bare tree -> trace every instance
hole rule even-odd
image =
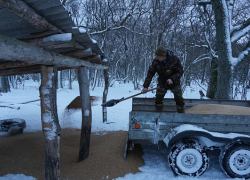
[[[70,3],[71,13],[78,27],[85,28],[92,38],[97,41],[105,54],[108,60],[110,83],[111,87],[116,80],[120,82],[133,82],[135,89],[141,88],[140,86],[145,77],[147,69],[151,62],[154,56],[154,52],[157,46],[162,45],[172,49],[176,55],[181,58],[185,71],[182,81],[183,85],[188,85],[193,81],[208,85],[207,96],[214,98],[218,98],[227,99],[232,97],[232,90],[233,78],[240,78],[239,73],[247,71],[240,68],[246,60],[246,56],[249,51],[249,18],[248,13],[249,5],[249,1],[219,0],[202,1],[202,0],[189,1],[183,0],[172,1],[166,0],[140,0],[136,1],[132,0],[109,0],[105,1],[99,0],[66,0],[65,4]],[[104,83],[97,83],[99,79],[103,79],[102,73],[98,73],[90,72],[93,89],[96,85]],[[236,63],[239,71],[234,71]],[[248,73],[243,80],[247,82]],[[247,87],[245,82],[243,86]]]
[[[200,5],[206,6],[208,4],[212,4],[213,11],[215,16],[216,36],[216,48],[218,55],[218,76],[217,87],[216,98],[221,99],[231,99],[232,97],[233,73],[233,69],[235,65],[243,60],[250,50],[250,43],[249,38],[246,37],[247,33],[250,32],[250,20],[249,15],[245,17],[243,22],[238,20],[237,14],[234,14],[233,10],[237,9],[237,5],[236,1],[232,0],[212,0],[208,2],[202,1],[201,0]],[[233,43],[243,38],[243,37],[247,38],[248,43],[246,45],[242,50],[242,51],[237,54],[233,55],[232,47],[232,43]],[[247,3],[247,1],[244,2]]]

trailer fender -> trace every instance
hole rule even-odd
[[[181,125],[174,128],[168,133],[167,134],[163,140],[165,143],[167,147],[171,147],[175,142],[177,142],[182,139],[192,138],[198,140],[203,146],[208,147],[216,146],[217,147],[222,147],[229,143],[238,142],[240,141],[245,142],[249,142],[250,144],[250,136],[242,134],[232,133],[225,134],[223,133],[211,132],[206,130],[201,127],[189,124],[183,124],[185,125]]]

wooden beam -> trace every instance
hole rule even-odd
[[[24,2],[20,0],[0,0],[0,5],[3,7],[8,9],[8,10],[22,18],[28,22],[33,26],[39,29],[44,30],[58,30],[58,28],[50,23],[43,17],[38,14]]]
[[[78,59],[93,55],[92,50],[91,48],[87,48],[89,49],[82,50],[78,50],[72,51],[61,53],[63,55],[72,57],[76,58],[80,58]]]
[[[20,67],[5,69],[0,69],[0,76],[8,76],[13,75],[28,74],[40,73],[41,71],[41,65],[32,65],[34,66]]]
[[[101,64],[96,64],[92,63],[82,60],[65,56],[51,52],[49,52],[39,47],[14,39],[4,36],[0,35],[0,59],[14,61],[24,61],[29,63],[45,65],[52,65],[58,67],[78,67],[83,66],[91,68],[102,69],[107,69],[108,67]]]
[[[85,49],[85,48],[76,42],[74,36],[71,34],[73,33],[66,33],[62,34],[57,34],[45,37],[39,38],[30,39],[22,40],[23,41],[37,46],[42,47],[46,50],[50,51],[51,52],[57,52],[55,53],[65,52],[77,49]]]
[[[41,107],[41,111],[42,129],[44,134],[45,142],[45,150],[46,154],[45,165],[45,180],[59,180],[60,172],[60,143],[61,129],[59,123],[57,111],[56,88],[56,80],[55,75],[57,70],[53,67],[42,66],[41,79],[41,85],[39,89],[40,93]]]
[[[88,157],[89,155],[90,142],[91,128],[92,119],[91,104],[89,90],[89,82],[88,78],[87,69],[86,67],[80,67],[77,72],[78,76],[78,80],[79,84],[80,95],[82,111],[82,119],[81,136],[80,145],[78,162],[82,161]]]
[[[33,38],[46,37],[51,35],[58,34],[62,33],[61,30],[57,29],[59,30],[49,30],[41,32],[36,33],[32,33],[29,35]]]
[[[101,56],[99,55],[91,55],[93,56],[89,56],[87,57],[81,58],[82,60],[87,61],[92,63],[105,64],[105,63],[101,61]]]
[[[13,68],[5,69],[1,69],[0,72],[0,76],[9,76],[13,75],[30,74],[41,73],[41,65],[32,65],[34,66],[21,67]],[[73,68],[69,68],[61,67],[57,67],[58,71],[69,69],[75,69]]]
[[[41,47],[47,47],[54,46],[60,44],[68,43],[69,42],[74,43],[75,41],[74,37],[73,37],[72,33],[65,33],[63,34],[56,34],[49,36],[39,38],[27,39],[23,39],[22,41],[35,45]]]
[[[1,62],[0,60],[0,70],[2,69],[15,68],[20,67],[18,68],[23,67],[35,65],[30,63],[19,61],[7,61]]]

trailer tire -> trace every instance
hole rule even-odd
[[[243,178],[247,179],[250,178],[250,145],[245,143],[236,143],[234,144],[233,144],[223,151],[222,151],[220,159],[221,159],[221,166],[223,170],[229,177],[236,178]]]
[[[168,155],[169,163],[170,167],[176,175],[186,176],[191,177],[197,177],[201,175],[205,172],[209,165],[209,158],[208,158],[203,146],[199,144],[196,140],[189,139],[187,140],[182,140],[175,144],[171,147],[169,157]]]
[[[0,120],[0,131],[3,131],[2,135],[9,136],[16,134],[23,133],[23,129],[25,129],[26,125],[26,124],[25,120],[17,118],[13,119],[8,119]]]

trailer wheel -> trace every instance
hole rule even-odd
[[[17,118],[13,119],[8,119],[0,120],[0,129],[1,135],[5,136],[9,136],[17,134],[23,133],[23,130],[26,126],[26,124],[25,120]]]
[[[208,158],[203,146],[201,146],[196,140],[192,140],[190,139],[188,140],[182,140],[171,147],[173,148],[170,149],[170,153],[168,158],[170,167],[176,175],[186,176],[191,177],[197,177],[201,175],[205,172],[209,165],[209,158]]]
[[[17,126],[23,129],[26,127],[26,123],[25,120],[17,118],[13,119],[8,119],[0,120],[0,131],[7,131],[12,127]]]
[[[250,146],[247,144],[243,144],[237,143],[228,147],[228,149],[224,150],[224,153],[221,153],[221,166],[224,171],[229,177],[236,178],[243,178],[247,179],[250,178]]]

